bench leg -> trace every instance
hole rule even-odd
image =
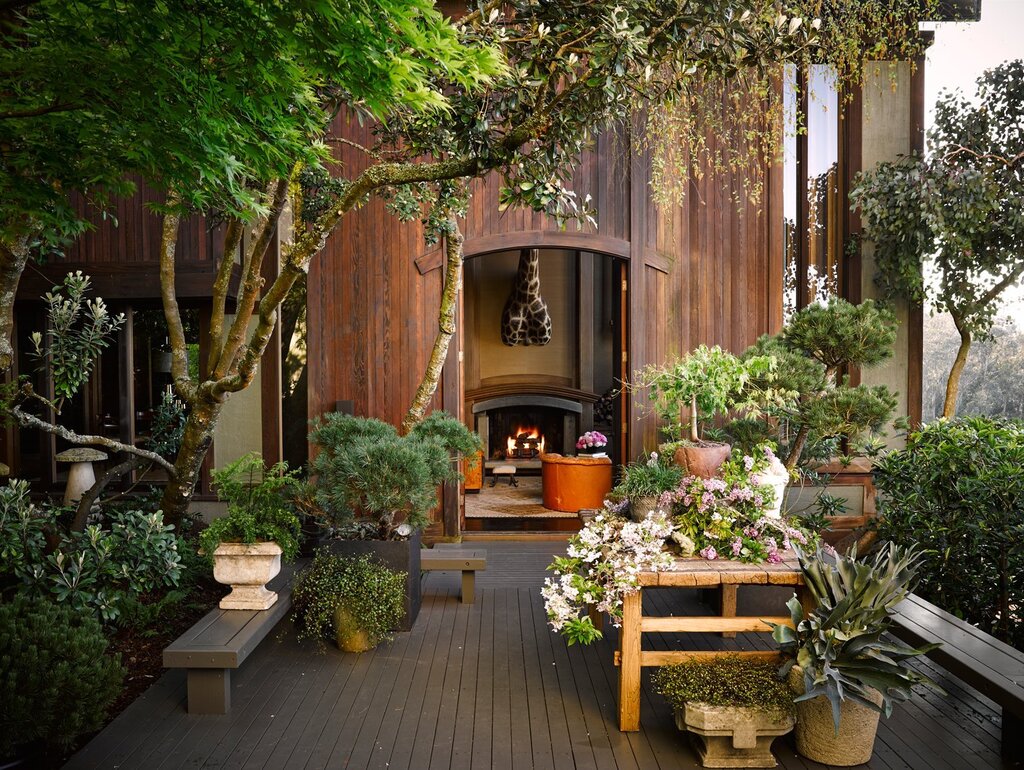
[[[738,584],[724,584],[721,586],[720,607],[720,613],[723,618],[732,618],[736,617],[737,611],[737,606]],[[731,639],[736,637],[736,632],[722,632],[722,637]]]
[[[227,714],[230,709],[230,669],[187,669],[187,701],[189,714]]]
[[[1017,760],[1024,756],[1024,719],[1005,708],[1002,711],[1002,732],[1001,751],[1003,759],[1010,761]]]
[[[475,596],[475,570],[463,570],[462,575],[461,603],[473,603]]]
[[[515,475],[511,475],[510,477],[509,475],[509,486],[512,487],[518,487],[518,483]]]

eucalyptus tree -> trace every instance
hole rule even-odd
[[[1024,277],[1024,105],[1024,61],[1016,59],[989,70],[978,79],[975,99],[969,100],[958,92],[941,94],[936,107],[935,124],[929,136],[929,158],[911,157],[884,164],[860,177],[850,197],[862,211],[864,235],[873,242],[880,286],[891,296],[903,296],[917,303],[927,302],[937,312],[949,312],[961,340],[946,381],[943,416],[955,416],[960,379],[974,340],[989,338],[1002,295]]]

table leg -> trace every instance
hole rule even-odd
[[[722,617],[734,618],[737,614],[737,606],[738,584],[721,584],[720,613]],[[736,638],[736,632],[722,632],[721,637],[729,639]]]
[[[641,590],[624,595],[622,626],[620,632],[619,699],[619,713],[620,731],[638,731],[640,726],[641,652],[641,619],[642,615]]]

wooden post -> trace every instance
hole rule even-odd
[[[187,706],[189,714],[227,714],[230,710],[230,669],[214,668],[203,668],[199,669],[187,669]]]
[[[738,584],[722,584],[720,598],[720,613],[722,617],[733,618],[737,616],[737,608]],[[736,632],[723,632],[721,637],[731,639],[736,637]]]
[[[619,700],[619,713],[620,731],[638,731],[640,726],[641,653],[641,621],[642,615],[641,590],[623,596],[623,618],[620,633]]]
[[[475,570],[463,570],[461,574],[462,575],[461,598],[461,603],[473,603],[475,596]]]

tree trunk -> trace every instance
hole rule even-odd
[[[215,425],[223,406],[222,402],[210,402],[203,400],[190,406],[183,433],[182,442],[175,461],[176,478],[170,480],[165,488],[161,503],[165,523],[174,525],[177,529],[187,512],[190,500],[199,477],[203,461],[212,442]]]
[[[972,339],[970,331],[963,329],[957,321],[957,327],[961,338],[961,342],[948,377],[943,410],[943,417],[951,418],[955,416],[959,387],[959,382],[968,357]]]
[[[698,428],[698,416],[696,395],[691,398],[690,413],[690,438],[691,442],[696,443],[699,441]]]
[[[14,324],[14,304],[20,279],[28,260],[29,254],[28,237],[22,237],[12,243],[0,242],[0,374],[12,366],[14,353],[12,340]]]
[[[801,455],[810,431],[810,427],[804,423],[800,428],[784,464],[788,472],[792,471],[799,461]]]
[[[88,518],[92,507],[103,491],[110,483],[135,469],[150,466],[149,462],[135,455],[130,455],[126,460],[104,472],[89,489],[85,491],[79,501],[74,518],[69,529],[73,532],[81,532],[85,530]]]
[[[453,230],[446,240],[446,270],[438,320],[439,330],[436,336],[426,370],[416,392],[411,406],[403,420],[402,429],[403,433],[407,433],[424,418],[426,410],[435,394],[449,349],[450,342],[456,331],[456,318],[459,294],[462,284],[463,250],[463,235],[452,219]]]

